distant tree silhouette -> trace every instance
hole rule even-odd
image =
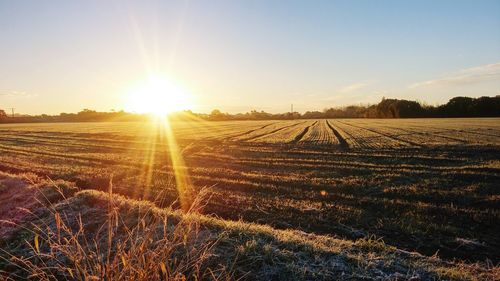
[[[492,97],[486,97],[486,96],[474,99],[469,97],[456,97],[451,99],[447,104],[439,106],[436,110],[437,115],[441,117],[496,117],[500,116],[500,96],[496,95],[498,96]]]
[[[222,113],[220,110],[216,109],[214,109],[208,117],[209,120],[218,121],[225,120],[229,120],[231,119],[230,115],[226,113]]]
[[[496,95],[498,96],[492,98],[488,97],[481,97],[474,100],[472,108],[470,109],[471,111],[472,116],[494,117],[500,115],[500,95]]]
[[[322,118],[355,118],[366,117],[365,115],[367,108],[364,106],[353,105],[344,107],[324,109],[323,113],[324,111],[324,117]]]
[[[316,111],[307,111],[301,116],[304,118],[309,119],[313,119],[324,118],[324,112]]]
[[[272,114],[261,111],[259,112],[255,110],[252,110],[249,115],[250,119],[257,120],[263,120],[272,118]]]
[[[224,113],[216,108],[209,114],[194,113],[190,111],[185,111],[169,117],[174,119],[183,120],[203,119],[215,121],[234,120],[279,120],[333,118],[410,118],[433,117],[500,117],[500,95],[493,97],[486,96],[477,98],[463,97],[456,97],[449,100],[445,105],[433,106],[424,105],[416,101],[383,98],[378,104],[366,106],[358,105],[324,109],[323,111],[309,111],[303,114],[296,112],[290,112],[274,114],[263,111],[252,110],[245,113],[232,114]],[[146,114],[127,113],[123,111],[105,112],[99,112],[89,109],[84,109],[77,113],[63,113],[56,115],[23,116],[14,118],[8,118],[6,112],[0,109],[0,119],[1,123],[14,122],[85,122],[108,121],[143,121],[151,118]]]
[[[451,117],[470,116],[473,105],[474,99],[469,97],[456,97],[451,99],[450,99],[448,103],[443,106],[439,109],[441,115]]]
[[[376,107],[377,117],[382,118],[410,118],[421,117],[425,115],[424,110],[418,102],[414,101],[403,100],[393,99],[383,99]]]

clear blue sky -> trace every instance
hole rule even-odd
[[[20,1],[0,0],[0,108],[15,107],[19,112],[30,113],[74,112],[86,108],[105,110],[124,108],[123,96],[132,85],[148,76],[152,72],[159,72],[180,84],[195,97],[194,111],[206,111],[216,108],[232,113],[254,109],[274,112],[287,111],[292,102],[298,111],[317,110],[332,106],[377,102],[383,97],[415,99],[433,104],[446,102],[450,97],[460,95],[475,96],[500,94],[500,1],[305,1],[238,1],[234,0],[220,1]]]

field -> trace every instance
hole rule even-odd
[[[209,188],[211,196],[201,212],[221,219],[268,225],[276,229],[298,231],[353,241],[369,238],[381,239],[388,245],[448,261],[497,265],[500,259],[500,119],[355,119],[270,121],[186,122],[174,121],[167,125],[159,123],[84,123],[8,124],[0,125],[0,171],[12,174],[34,174],[43,178],[59,179],[75,183],[79,189],[107,190],[109,181],[113,176],[113,191],[127,197],[152,201],[157,207],[178,206],[175,175],[181,170],[195,189]]]

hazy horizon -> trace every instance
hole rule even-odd
[[[152,75],[166,77],[173,85],[160,85],[159,90],[169,89],[179,95],[190,94],[190,101],[174,101],[179,105],[204,114],[216,108],[231,113],[264,110],[272,113],[289,111],[291,102],[298,113],[345,105],[376,103],[383,97],[416,100],[432,104],[441,104],[456,96],[494,96],[500,94],[500,1],[494,1],[382,1],[316,1],[313,5],[305,1],[197,1],[108,1],[53,1],[49,4],[38,1],[0,1],[0,32],[3,42],[0,46],[0,109],[15,107],[18,113],[31,114],[77,112],[84,108],[102,111],[129,109],[132,102],[127,98],[131,90]],[[148,87],[150,100],[137,108],[150,108],[160,101],[171,101],[172,93],[167,98],[153,95]],[[135,95],[145,94],[144,86]]]

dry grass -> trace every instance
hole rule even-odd
[[[226,280],[234,279],[230,270],[223,267],[209,267],[213,247],[217,241],[212,240],[200,229],[198,221],[184,218],[189,216],[169,216],[167,212],[159,212],[149,204],[135,204],[122,197],[112,195],[112,182],[109,183],[109,194],[100,194],[87,191],[70,198],[75,192],[62,181],[53,182],[50,188],[46,180],[27,188],[19,177],[13,177],[1,182],[7,189],[16,192],[23,187],[31,192],[38,191],[32,194],[21,194],[35,203],[20,210],[31,219],[21,224],[9,220],[2,223],[17,226],[18,232],[10,238],[22,242],[14,237],[20,233],[29,238],[24,245],[15,245],[15,251],[3,250],[5,266],[5,278],[10,280],[25,279],[48,280]],[[195,200],[189,212],[196,212],[202,205],[200,200]],[[92,204],[94,209],[89,208]]]
[[[27,189],[32,191],[43,186],[44,194],[59,194],[56,204],[41,200],[45,196],[32,192],[31,199],[38,199],[38,205],[24,210],[30,213],[30,220],[17,225],[17,231],[2,241],[0,269],[7,280],[29,279],[44,280],[231,280],[239,279],[260,280],[364,280],[372,278],[382,280],[409,279],[430,280],[435,279],[464,280],[494,280],[498,275],[498,267],[488,269],[483,265],[455,264],[402,251],[387,245],[381,240],[371,237],[353,242],[294,231],[277,230],[270,227],[235,221],[227,221],[201,215],[194,211],[203,206],[204,196],[199,196],[191,212],[183,214],[171,209],[159,209],[149,202],[131,200],[115,194],[88,190],[75,193],[61,188],[62,182],[53,186],[51,193],[45,184],[27,181],[22,186],[16,180],[22,177],[14,176],[0,181],[5,191]]]

